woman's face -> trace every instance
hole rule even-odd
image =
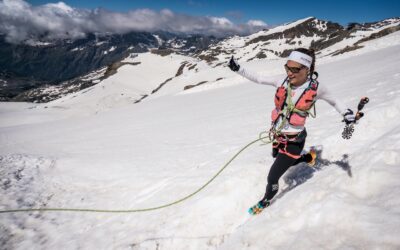
[[[288,60],[285,66],[289,82],[294,86],[299,86],[306,82],[308,78],[309,69],[305,66],[301,64],[294,61]]]

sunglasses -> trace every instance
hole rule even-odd
[[[305,69],[305,66],[297,67],[289,67],[286,63],[284,66],[287,73],[289,71],[295,74],[300,72],[304,67]]]

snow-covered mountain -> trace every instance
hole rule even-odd
[[[313,17],[310,17],[264,31],[245,37],[235,37],[224,40],[215,45],[213,45],[207,50],[200,53],[199,57],[207,60],[217,66],[222,61],[226,61],[232,54],[243,60],[250,61],[256,59],[261,59],[265,58],[272,59],[276,59],[288,56],[291,50],[299,47],[314,48],[319,56],[332,55],[336,55],[360,48],[360,43],[381,37],[396,31],[400,30],[400,18],[393,18],[374,23],[359,24],[355,23],[350,24],[347,28],[332,22],[320,20]]]
[[[29,41],[23,44],[14,44],[6,42],[4,35],[0,35],[0,101],[12,100],[17,101],[42,101],[42,95],[34,96],[46,87],[51,89],[55,87],[65,92],[72,86],[82,85],[82,88],[91,86],[86,80],[88,74],[92,75],[106,67],[113,67],[125,58],[135,53],[147,52],[151,49],[158,49],[163,52],[168,51],[184,54],[191,54],[199,50],[207,48],[209,44],[219,40],[211,36],[198,35],[173,34],[161,31],[156,33],[142,32],[133,32],[121,35],[104,35],[88,34],[86,38],[75,40],[55,40],[51,42]],[[43,101],[53,100],[50,96]]]
[[[245,151],[204,190],[183,203],[156,211],[130,214],[76,213],[0,213],[0,245],[5,249],[290,249],[399,249],[400,211],[400,170],[400,120],[396,119],[400,112],[400,30],[378,38],[360,41],[358,49],[335,55],[327,48],[322,50],[317,59],[317,69],[320,82],[330,87],[334,94],[353,110],[362,96],[368,96],[370,101],[365,108],[365,117],[356,125],[352,140],[343,140],[341,116],[329,105],[321,101],[317,103],[317,118],[307,122],[308,135],[305,151],[315,145],[319,153],[316,168],[300,165],[293,167],[280,179],[280,193],[272,206],[256,217],[250,217],[246,210],[263,196],[269,168],[273,161],[270,146],[253,146]],[[225,65],[190,56],[166,53],[162,55],[157,51],[138,54],[123,60],[113,69],[107,68],[85,78],[97,84],[46,103],[26,103],[0,102],[0,209],[48,207],[70,208],[121,209],[149,208],[174,201],[194,191],[210,179],[235,153],[269,127],[269,113],[273,106],[273,88],[252,83],[229,70]],[[238,42],[235,55],[242,66],[281,82],[284,77],[284,58],[279,57],[251,60],[242,44]],[[223,63],[227,55],[216,56]]]
[[[24,78],[20,79],[14,75],[10,77],[0,77],[3,82],[0,86],[2,100],[43,102],[47,102],[58,98],[66,94],[90,87],[107,78],[109,71],[113,72],[122,65],[121,61],[134,55],[133,52],[144,52],[150,50],[155,54],[166,56],[172,53],[189,56],[188,61],[199,60],[206,62],[212,67],[223,66],[232,55],[241,60],[247,61],[263,59],[277,59],[286,57],[292,49],[299,47],[309,47],[316,50],[319,58],[330,55],[334,56],[362,48],[362,42],[379,38],[400,30],[400,18],[387,19],[379,22],[362,24],[352,23],[346,28],[338,24],[310,17],[243,37],[233,37],[222,40],[211,37],[199,36],[179,36],[164,32],[160,32],[156,34],[144,33],[133,33],[122,36],[91,37],[73,42],[64,42],[56,49],[51,45],[42,45],[34,47],[35,52],[30,54],[37,55],[48,54],[52,49],[48,59],[26,58],[29,49],[24,48],[25,54],[21,54],[21,47],[13,48],[18,52],[12,52],[5,47],[7,57],[3,57],[6,72],[11,71],[13,67],[24,71],[24,65],[31,70],[27,72],[34,78],[28,79]],[[14,56],[20,54],[17,58],[24,58],[25,63],[21,64],[19,59],[14,63],[9,63]],[[40,69],[31,66],[30,61],[40,62]],[[54,65],[54,61],[68,61],[67,65]],[[59,55],[65,53],[68,59],[50,56],[54,54]],[[34,80],[36,75],[41,79],[46,79],[46,82]],[[70,80],[59,83],[60,78]],[[51,81],[51,76],[58,76]],[[167,81],[169,77],[160,82]],[[151,93],[143,93],[147,96]]]

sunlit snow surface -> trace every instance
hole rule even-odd
[[[309,119],[307,124],[308,136],[305,150],[314,145],[319,151],[316,167],[312,169],[305,165],[294,166],[280,179],[280,192],[272,206],[256,217],[250,217],[246,210],[264,195],[268,170],[273,161],[270,152],[272,147],[255,145],[243,153],[207,188],[184,203],[153,212],[129,214],[75,213],[62,212],[0,214],[0,244],[2,249],[400,249],[400,233],[400,56],[399,31],[388,36],[365,43],[365,48],[336,57],[323,57],[316,64],[320,82],[330,87],[333,93],[350,108],[355,109],[360,97],[367,96],[371,99],[365,108],[365,116],[356,126],[352,140],[342,140],[341,135],[343,128],[340,115],[324,101],[317,102],[317,119]],[[0,209],[39,207],[114,209],[144,208],[161,205],[178,199],[194,191],[212,177],[228,159],[270,125],[269,113],[273,106],[274,88],[254,84],[233,73],[226,67],[211,67],[192,58],[173,55],[165,57],[149,54],[142,54],[131,61],[141,61],[139,65],[125,65],[113,76],[89,89],[46,104],[0,103]],[[279,81],[284,79],[284,59],[270,61],[260,60],[240,64]],[[174,78],[156,93],[136,104],[134,100],[143,93],[148,93],[166,79]],[[197,71],[185,69],[181,76],[174,76],[184,60],[196,65]],[[200,86],[184,91],[184,86],[209,81]]]

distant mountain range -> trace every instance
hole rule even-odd
[[[27,44],[16,45],[5,42],[4,37],[0,36],[0,101],[16,101],[47,102],[58,98],[63,94],[75,92],[94,85],[116,72],[119,67],[123,65],[122,60],[128,57],[134,57],[136,53],[150,52],[164,56],[173,53],[188,55],[206,61],[210,66],[217,67],[223,65],[233,55],[245,61],[286,57],[292,49],[299,47],[314,48],[318,57],[339,55],[362,47],[361,43],[387,35],[400,30],[400,18],[392,18],[373,23],[351,23],[346,28],[339,24],[310,17],[269,29],[244,37],[238,36],[220,39],[211,36],[174,34],[163,32],[150,33],[144,32],[136,32],[120,35],[99,36],[92,34],[83,39],[73,41],[65,40],[49,42],[31,41]],[[58,91],[48,91],[54,88]]]
[[[217,42],[217,38],[211,36],[175,34],[160,31],[155,33],[141,32],[133,32],[122,35],[97,36],[93,34],[89,34],[86,38],[73,41],[69,40],[61,40],[50,42],[30,41],[26,44],[10,44],[5,41],[4,36],[0,36],[0,100],[32,101],[36,99],[26,99],[26,95],[18,96],[22,93],[33,90],[44,85],[49,86],[56,86],[66,81],[73,82],[79,81],[79,77],[86,75],[105,67],[110,66],[135,53],[147,52],[151,49],[157,49],[164,53],[169,50],[173,50],[179,53],[190,54],[205,49],[211,44]]]

